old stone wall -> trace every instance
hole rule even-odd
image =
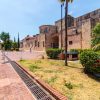
[[[45,50],[45,34],[41,34],[43,33],[40,34],[35,37],[34,44],[32,49],[34,50],[43,51]]]
[[[91,37],[92,39],[91,35],[92,29],[96,24],[96,23],[100,22],[100,9],[96,10],[92,12],[79,17],[75,18],[69,15],[68,18],[68,43],[67,41],[68,45],[68,50],[73,49],[87,49],[91,48]],[[61,20],[59,20],[55,22],[55,25],[43,25],[39,27],[40,33],[31,37],[29,36],[25,37],[25,39],[23,39],[21,43],[23,49],[24,48],[25,50],[29,50],[32,46],[32,50],[37,50],[42,51],[48,48],[61,48]],[[65,19],[63,19],[62,26],[62,44],[64,50],[65,47]]]
[[[91,31],[92,33],[91,29],[92,31],[91,26],[91,19],[86,19],[88,20],[84,20],[82,23],[82,49],[87,49],[91,48]]]
[[[67,44],[68,46],[68,50],[73,49],[81,49],[82,46],[80,45],[82,45],[81,40],[81,35],[82,33],[81,32],[82,28],[81,27],[77,29],[74,27],[69,29],[68,30],[68,40]],[[62,38],[62,44],[64,50],[65,47],[65,31],[63,31]],[[59,34],[59,48],[61,48],[61,34]]]

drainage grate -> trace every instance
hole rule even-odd
[[[50,96],[46,91],[47,90],[45,90],[34,82],[31,77],[28,76],[27,73],[20,68],[19,67],[17,64],[12,61],[7,57],[8,60],[16,71],[22,79],[27,86],[35,97],[36,97],[36,100],[54,100],[56,99],[52,99],[54,98]]]

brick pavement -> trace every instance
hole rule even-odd
[[[24,83],[19,76],[12,67],[9,63],[3,64],[3,61],[1,51],[0,54],[0,100],[34,100],[34,98],[31,93],[25,85]]]

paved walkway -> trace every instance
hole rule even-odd
[[[12,60],[19,61],[21,59],[27,60],[28,59],[38,59],[43,57],[41,56],[45,56],[46,58],[46,56],[45,52],[41,51],[33,51],[30,53],[29,51],[25,51],[19,52],[13,51],[15,52],[5,52],[6,55]]]
[[[34,98],[31,93],[21,79],[10,64],[9,63],[3,64],[4,60],[2,59],[2,55],[0,50],[0,100],[35,100],[32,98]]]

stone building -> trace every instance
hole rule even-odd
[[[75,18],[69,15],[68,16],[68,50],[73,49],[87,49],[91,48],[91,40],[92,36],[91,35],[92,29],[96,24],[96,23],[100,22],[100,9],[98,9],[96,10],[79,17]],[[39,27],[40,33],[36,35],[30,36],[25,37],[21,42],[21,47],[26,50],[33,49],[31,50],[36,50],[43,51],[48,48],[61,48],[61,20],[59,20],[55,22],[55,25],[43,25]],[[65,21],[63,18],[63,26],[62,31],[63,29],[62,36],[62,47],[65,48]]]

